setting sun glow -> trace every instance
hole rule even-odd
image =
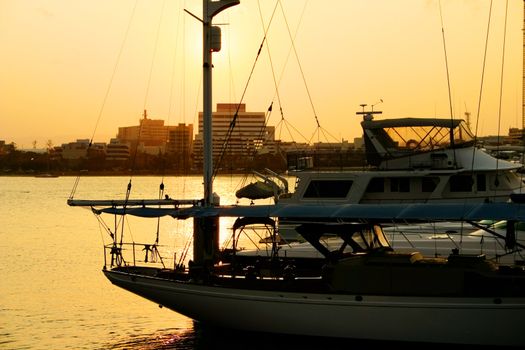
[[[505,28],[505,1],[494,1],[489,25],[490,0],[363,0],[307,1],[287,0],[275,1],[241,0],[241,4],[213,19],[222,30],[222,50],[214,54],[214,103],[246,103],[247,110],[265,112],[273,102],[273,113],[268,125],[275,125],[283,118],[307,136],[312,135],[318,124],[337,139],[352,140],[362,134],[357,113],[360,104],[372,105],[383,100],[376,108],[383,111],[382,118],[409,117],[448,117],[463,118],[470,112],[473,130],[482,135],[507,134],[510,127],[522,128],[522,50],[523,0],[509,0]],[[0,69],[0,139],[28,148],[35,139],[41,147],[50,139],[56,145],[84,137],[106,142],[116,134],[119,126],[137,125],[145,108],[154,119],[164,119],[166,124],[197,123],[197,117],[202,108],[202,24],[184,10],[201,17],[202,1],[126,0],[98,2],[47,0],[0,0],[0,40],[3,54]],[[447,62],[450,82],[450,102],[447,80]],[[483,65],[486,43],[487,56],[484,70]],[[267,33],[258,59],[257,53]],[[284,139],[298,137],[281,134]]]

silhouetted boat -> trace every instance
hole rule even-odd
[[[41,173],[43,174],[39,174],[35,175],[35,177],[40,178],[56,178],[60,176],[58,175],[57,175],[49,173]]]

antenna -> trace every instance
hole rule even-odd
[[[189,15],[193,17],[202,23],[203,23],[203,20],[201,19],[197,16],[192,13],[186,9],[184,9],[185,12],[189,14]]]
[[[374,107],[375,106],[379,104],[383,103],[383,99],[379,99],[379,101],[378,101],[372,105],[371,106],[371,110],[373,113]]]
[[[373,120],[373,115],[376,114],[382,114],[382,112],[380,111],[374,111],[373,108],[376,105],[383,102],[383,101],[381,98],[379,101],[372,105],[371,106],[371,110],[369,111],[365,111],[365,106],[366,108],[367,104],[360,104],[362,111],[360,112],[356,112],[357,115],[363,115],[363,120],[365,121],[369,121]]]

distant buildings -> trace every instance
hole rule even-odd
[[[524,140],[524,135],[525,135],[524,131],[525,131],[524,129],[514,128],[510,128],[508,137],[511,139],[518,140]]]
[[[71,142],[66,144],[62,144],[62,158],[66,160],[70,160],[83,158],[87,158],[88,150],[90,141],[87,139],[78,139],[74,142]]]
[[[121,162],[129,160],[130,156],[130,144],[122,141],[116,138],[112,138],[106,148],[106,161],[112,161]]]
[[[5,140],[0,140],[0,155],[7,153],[8,150],[6,146]]]
[[[57,169],[83,170],[82,169],[106,171],[135,169],[148,170],[170,170],[178,172],[201,171],[203,160],[203,114],[199,113],[197,130],[190,124],[166,125],[163,119],[150,119],[145,109],[143,116],[139,121],[138,125],[119,127],[117,135],[107,143],[93,143],[88,139],[80,139],[51,148],[44,149],[46,163]],[[262,169],[267,167],[277,170],[306,167],[339,164],[346,166],[352,165],[362,158],[355,150],[362,145],[362,139],[355,139],[353,144],[344,140],[334,143],[322,143],[312,144],[275,140],[275,127],[266,125],[266,112],[247,111],[246,104],[218,103],[212,117],[213,161],[216,166],[221,159],[220,167],[236,170],[243,168],[252,169]],[[15,146],[0,139],[0,156],[15,150]]]
[[[139,125],[137,126],[119,127],[118,131],[117,138],[121,143],[128,143],[132,149],[137,149],[144,153],[155,155],[158,155],[166,152],[166,145],[168,141],[170,131],[175,129],[177,127],[164,125],[164,120],[158,119],[148,119],[146,110],[144,110],[143,119],[139,119]]]
[[[217,162],[219,155],[223,154],[223,159],[227,158],[230,162],[234,161],[236,166],[241,166],[243,161],[252,158],[259,153],[276,153],[275,132],[274,127],[266,126],[266,117],[264,112],[247,112],[245,104],[239,104],[218,103],[216,112],[212,112],[213,162]],[[201,168],[203,161],[203,112],[199,113],[199,128],[194,143],[194,165]]]

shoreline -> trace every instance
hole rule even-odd
[[[185,173],[179,172],[162,172],[140,171],[133,172],[127,171],[61,171],[59,172],[33,173],[19,172],[0,173],[0,177],[24,177],[47,178],[65,177],[88,176],[105,176],[110,177],[115,176],[202,176],[202,172],[189,172]],[[243,171],[233,171],[231,172],[220,172],[216,175],[242,175],[251,174],[251,172]]]

